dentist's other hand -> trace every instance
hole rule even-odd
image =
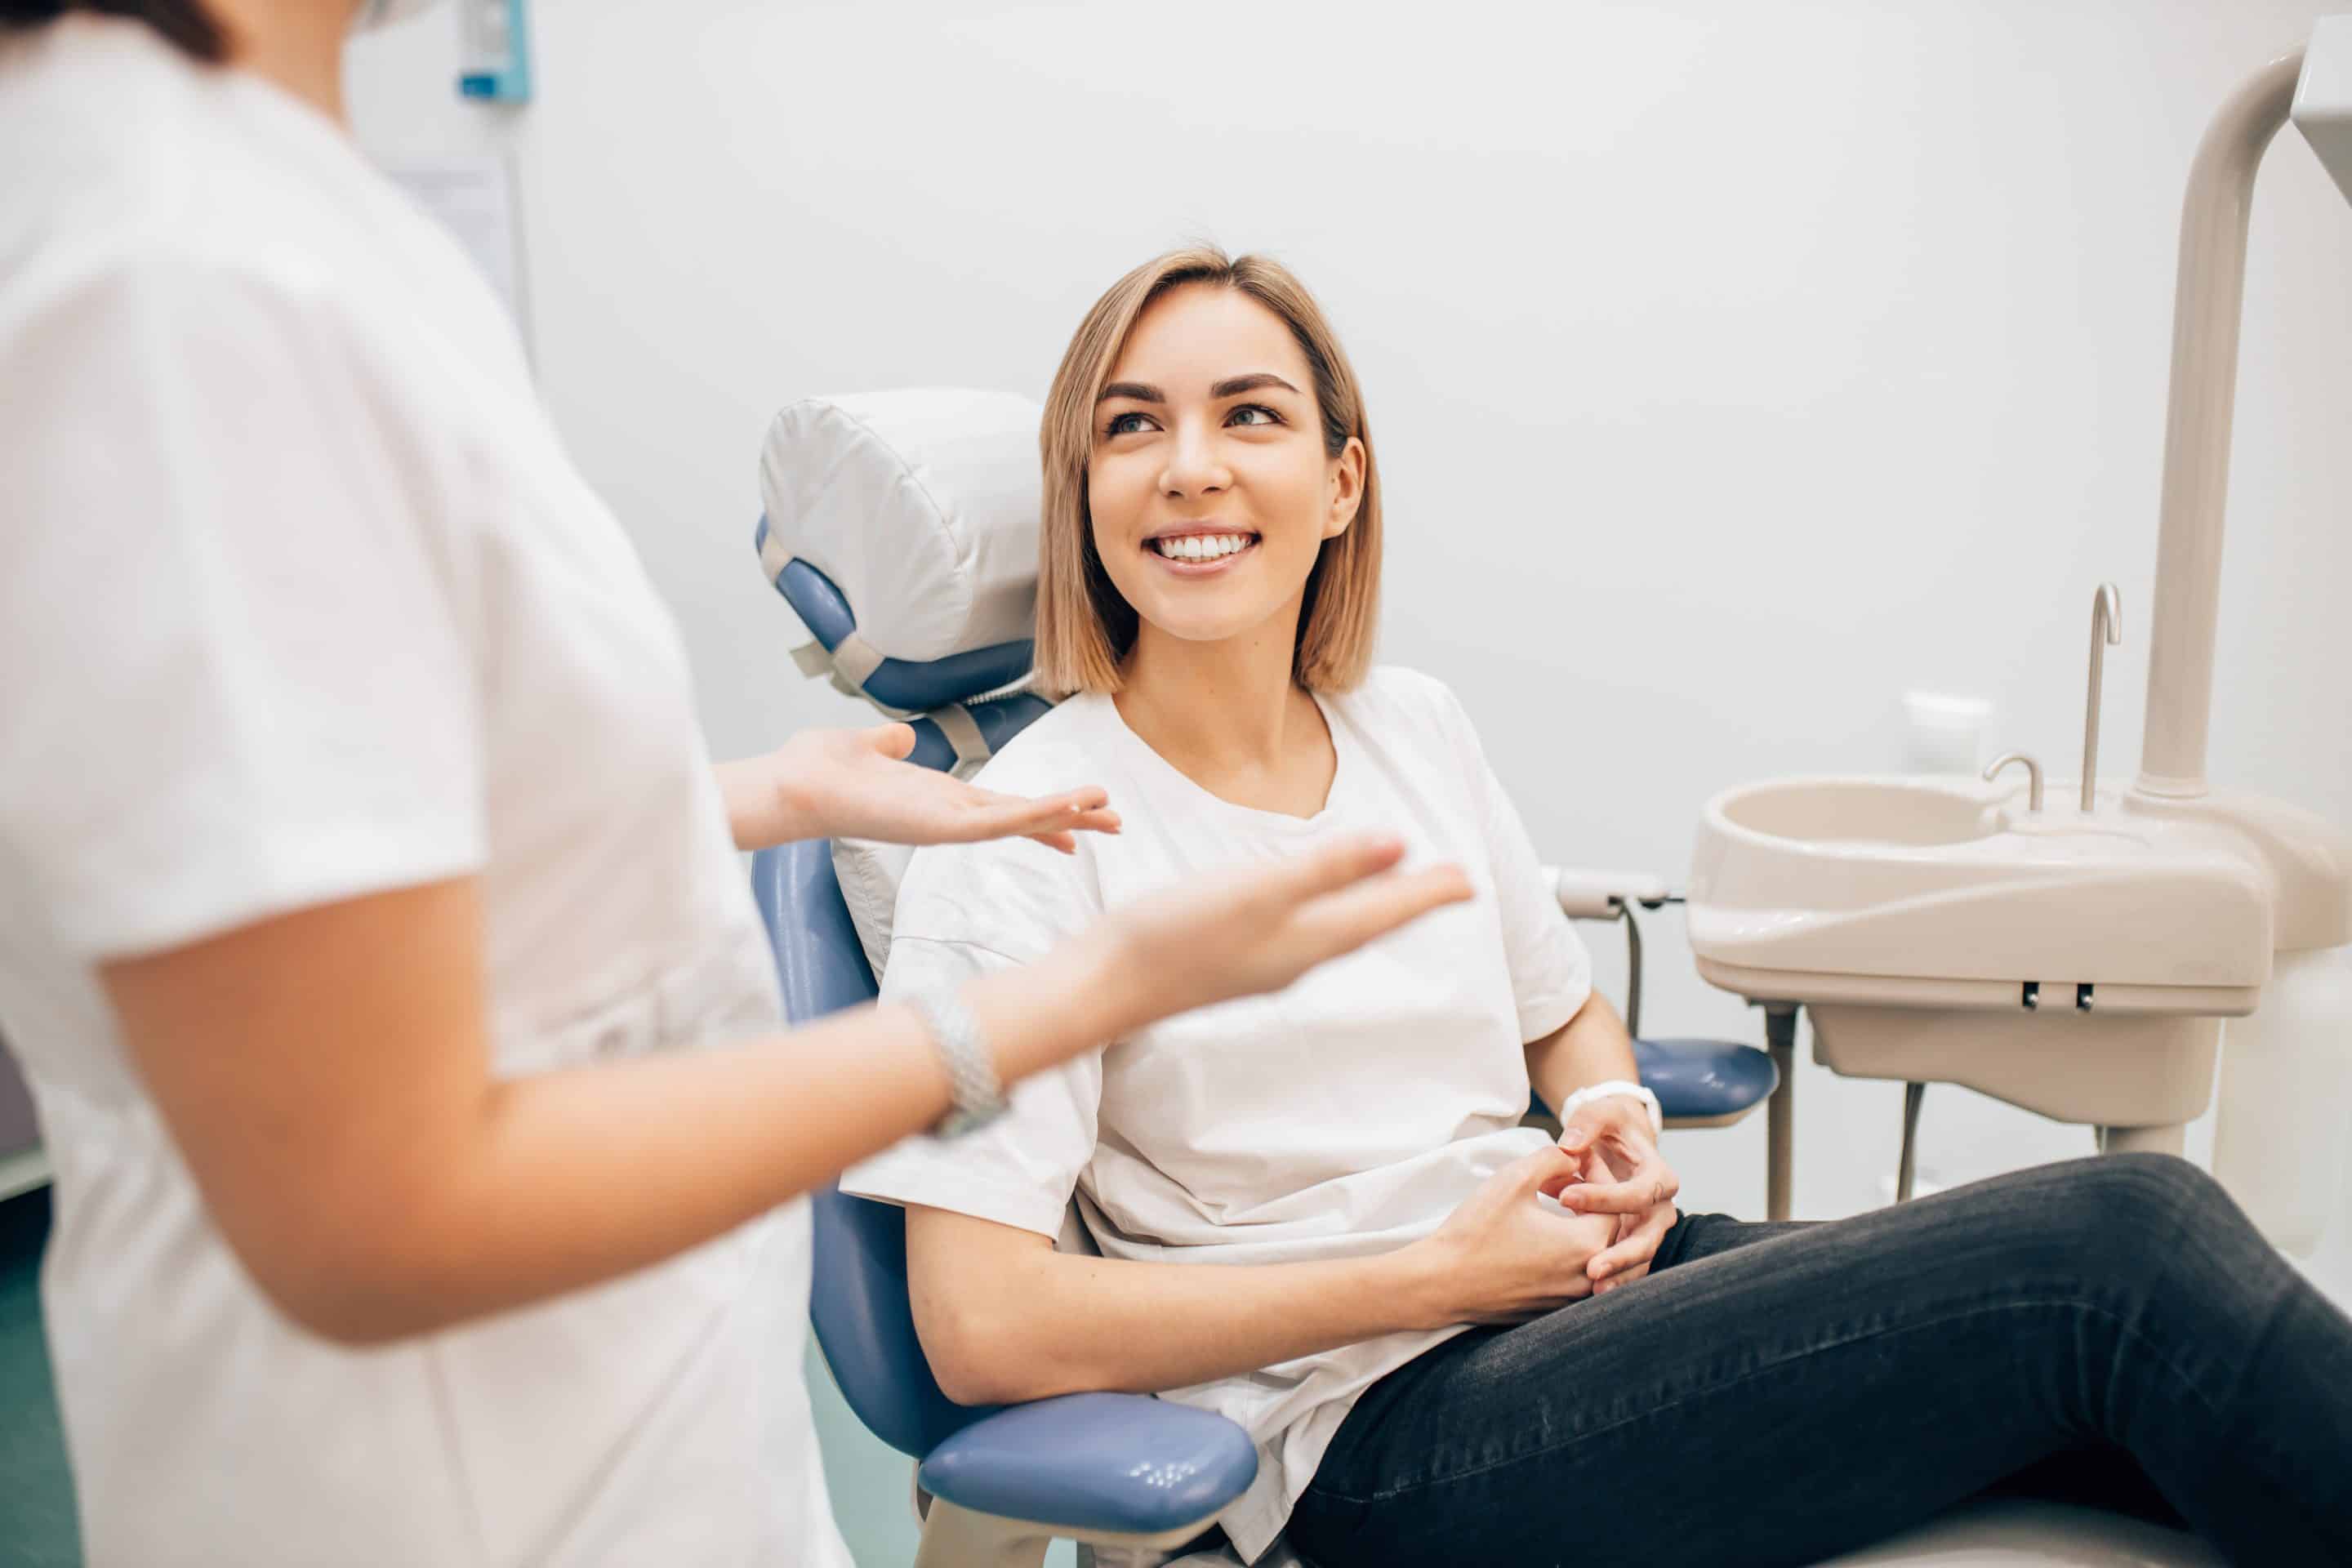
[[[1570,1214],[1539,1199],[1557,1195],[1580,1179],[1583,1161],[1555,1146],[1505,1166],[1461,1205],[1438,1230],[1406,1249],[1415,1274],[1433,1294],[1425,1327],[1444,1327],[1465,1322],[1504,1324],[1526,1321],[1592,1294],[1590,1263],[1608,1247],[1618,1228],[1615,1215]]]
[[[1074,853],[1076,831],[1118,832],[1120,819],[1107,807],[1107,792],[1094,786],[1033,800],[984,790],[935,770],[906,762],[917,738],[909,724],[891,723],[859,729],[823,729],[802,731],[768,755],[719,765],[717,770],[736,844],[745,850],[812,838],[847,837],[912,845],[967,842],[1026,836],[1064,853]]]
[[[1614,1289],[1645,1275],[1659,1246],[1678,1215],[1673,1200],[1679,1192],[1679,1179],[1655,1147],[1647,1105],[1630,1096],[1611,1095],[1585,1103],[1564,1125],[1559,1146],[1580,1163],[1582,1180],[1559,1193],[1563,1205],[1580,1212],[1612,1217],[1617,1221],[1617,1238],[1588,1265],[1597,1293]]]
[[[1409,873],[1391,873],[1404,853],[1400,840],[1362,834],[1333,841],[1290,860],[1179,885],[1117,911],[1109,921],[1125,981],[1130,988],[1131,1026],[1214,1003],[1281,989],[1317,964],[1348,952],[1439,907],[1469,900],[1471,886],[1460,868],[1445,864]]]

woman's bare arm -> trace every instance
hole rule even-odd
[[[268,921],[163,955],[107,965],[104,978],[137,1063],[225,1235],[263,1289],[296,1321],[337,1341],[373,1342],[461,1321],[635,1269],[741,1224],[943,1114],[950,1092],[922,1025],[906,1006],[859,1009],[782,1037],[713,1050],[667,1053],[500,1081],[492,1077],[482,1000],[480,898],[470,879],[355,899]],[[966,994],[990,1039],[1005,1043],[1008,1077],[1056,1061],[1127,1026],[1101,1005],[1113,953],[1108,938],[1076,943],[1044,963],[976,979]]]
[[[1197,1384],[1401,1330],[1444,1326],[1441,1286],[1412,1248],[1358,1260],[1229,1267],[1127,1261],[1057,1253],[1047,1237],[953,1212],[914,1207],[907,1217],[909,1283],[918,1330],[934,1375],[950,1399],[968,1405],[1015,1403],[1078,1391],[1152,1393]]]
[[[1610,1081],[1639,1082],[1639,1073],[1629,1034],[1612,1004],[1595,991],[1565,1026],[1525,1047],[1531,1083],[1546,1105],[1556,1111],[1578,1089]]]
[[[1280,1362],[1399,1331],[1520,1321],[1591,1293],[1585,1266],[1614,1236],[1614,1217],[1571,1215],[1535,1201],[1576,1179],[1577,1159],[1554,1147],[1499,1171],[1432,1236],[1379,1257],[1252,1266],[1126,1261],[1058,1253],[1045,1237],[968,1215],[927,1207],[908,1210],[908,1280],[918,1331],[935,1377],[950,1398],[964,1404],[1013,1403],[1081,1391],[1160,1392],[1251,1372]]]

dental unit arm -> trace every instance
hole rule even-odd
[[[2272,800],[2210,793],[2206,779],[2219,586],[2250,211],[2255,175],[2273,136],[2291,118],[2347,202],[2352,204],[2352,14],[2319,18],[2305,48],[2286,53],[2247,79],[2217,113],[2196,153],[2184,205],[2159,528],[2159,545],[2142,767],[2125,808],[2161,819],[2208,822],[2243,837],[2274,882],[2274,967],[2257,1010],[2228,1026],[2219,1085],[2213,1170],[2276,1243],[2300,1252],[2315,1246],[2344,1189],[2347,1041],[2352,1026],[2352,837],[2307,812]]]

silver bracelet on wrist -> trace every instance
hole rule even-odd
[[[952,1108],[933,1128],[934,1136],[948,1138],[962,1136],[1003,1116],[1009,1102],[975,1016],[957,993],[945,991],[917,995],[909,1002],[922,1020],[950,1082]]]

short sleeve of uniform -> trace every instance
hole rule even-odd
[[[1530,1043],[1553,1032],[1573,1017],[1591,994],[1591,956],[1559,905],[1518,813],[1486,758],[1474,726],[1451,689],[1433,682],[1442,709],[1444,727],[1468,775],[1488,856],[1522,1040]]]
[[[394,387],[360,350],[347,322],[307,289],[160,256],[98,267],[0,319],[0,858],[68,951],[93,959],[179,945],[277,912],[478,869],[485,854],[477,683],[445,510],[429,458]]]
[[[1085,854],[1068,858],[1024,839],[926,848],[914,856],[898,898],[881,993],[883,1003],[954,989],[982,973],[1033,961],[1101,916],[1091,889]],[[953,1211],[1048,1237],[1059,1235],[1077,1182],[1094,1155],[1102,1079],[1100,1052],[1091,1052],[1011,1087],[1007,1113],[982,1129],[952,1140],[917,1135],[853,1168],[839,1182],[845,1193],[895,1204]]]

